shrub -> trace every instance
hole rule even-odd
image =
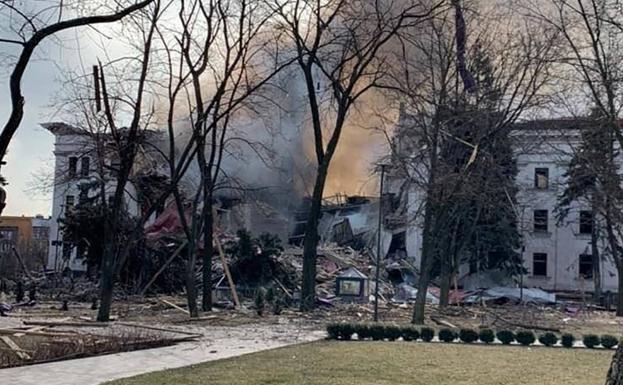
[[[602,335],[600,341],[602,346],[607,349],[611,349],[618,344],[619,341],[618,341],[617,337],[610,335]]]
[[[355,326],[351,324],[343,323],[335,323],[327,325],[327,330],[330,339],[351,340],[352,335],[355,331]]]
[[[367,339],[372,338],[372,336],[370,330],[370,325],[366,324],[357,324],[355,327],[355,333],[357,333],[358,337],[359,340],[363,340]]]
[[[402,335],[402,331],[401,328],[395,325],[386,325],[384,329],[385,335],[385,336],[388,340],[393,341],[397,340]]]
[[[517,341],[518,342],[522,345],[524,346],[528,346],[535,342],[536,339],[534,333],[530,331],[521,331],[517,332],[515,337]]]
[[[542,344],[549,347],[554,345],[558,342],[558,338],[554,333],[548,332],[539,336],[538,341]]]
[[[471,329],[461,329],[459,333],[459,339],[465,343],[472,343],[477,341],[479,337],[479,334],[475,331]]]
[[[327,325],[327,334],[328,332],[329,339],[333,339],[335,340],[339,338],[339,332],[340,328],[339,324],[336,324],[332,323]]]
[[[441,329],[438,334],[438,336],[441,341],[449,343],[449,342],[453,342],[457,337],[457,333],[454,331],[450,329]]]
[[[432,340],[434,337],[435,333],[433,329],[428,327],[422,327],[420,331],[420,336],[423,341],[428,342],[432,341]]]
[[[591,349],[596,347],[600,345],[600,340],[599,336],[593,334],[583,335],[583,342],[586,347]]]
[[[494,342],[495,338],[495,336],[494,332],[490,329],[481,329],[479,333],[479,339],[484,343],[488,344]]]
[[[503,331],[498,331],[496,335],[497,339],[501,341],[502,344],[508,345],[512,343],[515,339],[515,336],[513,332],[508,330],[501,330]]]
[[[385,328],[383,325],[379,324],[371,324],[373,325],[369,325],[368,330],[369,328],[370,337],[375,341],[383,340],[386,336],[385,335]]]
[[[561,343],[563,347],[568,348],[572,348],[574,344],[575,340],[575,338],[572,334],[566,333],[561,336]]]
[[[419,332],[415,327],[409,326],[405,326],[407,327],[403,327],[401,331],[402,337],[404,341],[416,341],[419,337]]]

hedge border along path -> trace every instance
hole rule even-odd
[[[536,346],[558,348],[579,348],[611,350],[618,346],[612,342],[622,340],[612,335],[585,335],[580,338],[574,337],[573,347],[566,347],[562,345],[562,336],[570,336],[569,332],[561,335],[554,334],[557,339],[556,343],[549,346],[539,341],[546,335],[550,338],[553,333],[546,333],[536,334],[528,330],[522,330],[516,333],[509,330],[503,330],[493,331],[495,338],[493,342],[484,342],[479,339],[468,338],[471,342],[460,339],[461,335],[474,333],[480,337],[480,332],[473,329],[451,329],[446,328],[437,330],[432,340],[423,342],[471,344],[469,343],[486,344],[505,345],[497,338],[498,332],[509,333],[514,337],[509,346]],[[328,339],[344,341],[355,340],[394,341],[398,340],[407,341],[422,341],[422,329],[435,330],[428,327],[417,328],[412,325],[402,326],[389,323],[329,323],[327,327]],[[526,345],[525,340],[527,335],[532,335],[534,342]],[[517,333],[519,333],[524,344],[517,342]],[[590,346],[586,346],[583,341],[591,340]],[[451,339],[446,336],[453,334],[455,338]],[[444,338],[440,339],[439,332]],[[352,338],[356,334],[357,340]],[[364,336],[363,340],[360,336]]]

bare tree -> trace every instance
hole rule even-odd
[[[303,276],[301,300],[301,310],[306,311],[315,308],[316,251],[318,240],[318,226],[324,189],[330,165],[351,109],[366,92],[379,85],[386,72],[383,67],[388,57],[383,50],[401,30],[417,24],[431,16],[444,2],[429,6],[428,2],[401,2],[395,1],[379,2],[332,0],[324,2],[314,1],[278,1],[270,0],[270,4],[281,17],[280,24],[293,48],[295,61],[304,80],[309,106],[314,142],[316,173],[303,243]]]
[[[529,23],[511,8],[488,8],[479,3],[467,3],[461,6],[455,1],[453,7],[409,34],[402,33],[402,61],[394,81],[402,96],[405,109],[411,117],[402,139],[403,156],[395,155],[399,171],[410,186],[402,188],[416,190],[425,203],[422,208],[423,218],[407,218],[419,222],[422,229],[422,247],[417,294],[413,317],[413,323],[423,324],[426,294],[434,264],[439,263],[445,267],[442,276],[443,293],[448,293],[448,274],[458,267],[457,255],[461,253],[483,211],[469,212],[471,204],[458,207],[451,203],[457,199],[471,201],[469,197],[483,192],[484,185],[476,186],[470,183],[478,168],[473,165],[497,159],[493,145],[523,113],[541,106],[550,76],[549,63],[554,50],[555,35],[538,25]],[[478,51],[485,53],[491,68],[475,78],[467,69],[474,67]],[[502,27],[498,20],[517,20]],[[440,243],[451,246],[451,250],[439,249]],[[464,132],[470,125],[481,128]],[[454,256],[444,262],[439,256]],[[457,110],[465,110],[464,116],[457,115]],[[457,119],[464,121],[457,126]]]
[[[167,115],[166,120],[169,147],[167,155],[171,180],[182,180],[193,163],[197,168],[200,180],[198,184],[183,191],[177,183],[172,183],[172,191],[176,201],[180,219],[188,244],[187,248],[188,260],[186,284],[189,310],[192,317],[198,314],[195,285],[195,268],[199,242],[202,237],[203,253],[203,284],[202,310],[211,311],[212,265],[214,226],[213,205],[214,191],[225,183],[221,165],[227,147],[231,140],[230,127],[241,112],[247,109],[249,97],[268,82],[282,68],[291,63],[287,61],[276,66],[266,65],[269,48],[268,23],[273,13],[265,8],[262,3],[244,0],[189,0],[180,2],[177,22],[181,33],[175,33],[170,29],[158,30],[165,46],[164,62],[167,69],[164,91]],[[185,140],[176,138],[181,132],[187,132]],[[175,116],[184,116],[181,123]]]
[[[24,74],[34,52],[41,42],[59,32],[81,26],[115,22],[120,20],[136,11],[144,8],[155,0],[144,0],[125,7],[119,6],[111,14],[82,16],[63,20],[63,1],[58,4],[56,21],[52,23],[47,22],[49,15],[42,15],[40,11],[32,13],[11,1],[3,0],[0,4],[3,20],[9,24],[6,37],[0,38],[0,43],[16,45],[21,47],[18,58],[12,69],[10,77],[11,113],[0,134],[0,162],[4,159],[7,149],[12,138],[19,126],[23,116],[25,100],[22,94],[21,83]],[[45,7],[48,14],[50,9]]]

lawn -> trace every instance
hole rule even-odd
[[[257,384],[312,385],[479,385],[603,385],[613,351],[580,349],[508,347],[429,343],[397,342],[324,342],[319,342],[267,351],[178,369],[152,373],[128,379],[112,382],[107,385],[157,385],[161,384],[190,385],[253,385]]]

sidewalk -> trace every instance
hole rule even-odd
[[[213,326],[186,328],[184,330],[202,333],[206,336],[197,341],[184,343],[167,347],[79,359],[5,369],[0,370],[1,382],[14,385],[96,385],[104,382],[150,372],[181,367],[260,351],[324,338],[327,334],[323,331],[299,329],[294,324],[286,325],[249,325],[233,327],[217,327]]]

